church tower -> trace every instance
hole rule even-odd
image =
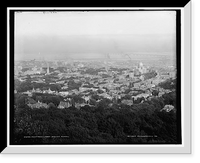
[[[49,74],[49,63],[47,61],[47,74]]]

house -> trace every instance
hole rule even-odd
[[[78,103],[75,103],[75,108],[80,109],[80,107],[85,106]]]
[[[133,101],[131,100],[122,100],[121,103],[125,104],[130,106],[133,105]]]
[[[34,87],[32,90],[32,93],[36,92],[35,91]]]
[[[109,94],[105,93],[101,93],[103,94],[98,95],[104,97],[104,98],[108,98],[108,99],[112,100],[112,98]]]
[[[151,95],[147,93],[143,93],[137,96],[142,97],[146,98],[150,96]]]
[[[162,111],[164,111],[169,112],[174,109],[174,106],[172,105],[165,105],[163,109],[159,110]]]
[[[68,89],[68,86],[66,85],[61,88],[62,89]]]
[[[55,83],[60,84],[64,84],[65,82],[65,80],[60,80],[62,81],[58,81]]]
[[[62,91],[64,92],[60,92],[58,93],[62,96],[66,96],[69,95],[69,92],[66,92]]]
[[[76,89],[72,89],[74,90],[70,90],[75,94],[79,94],[79,91]]]
[[[83,98],[88,105],[90,98],[90,96],[85,96],[85,94],[82,98]]]
[[[42,93],[42,91],[38,88],[34,91],[37,93]]]
[[[170,72],[169,74],[171,78],[175,78],[176,76],[176,72]]]
[[[82,92],[89,90],[90,90],[90,88],[84,87],[79,87],[79,91]]]
[[[43,103],[39,101],[37,103],[31,104],[32,103],[27,104],[31,109],[38,108],[36,109],[43,108],[48,108],[48,105],[45,103]]]
[[[64,109],[69,107],[72,106],[70,102],[71,101],[64,101],[66,102],[61,101],[58,107],[58,109]]]
[[[129,73],[129,77],[132,79],[134,79],[134,72],[130,72],[132,73]]]
[[[35,83],[33,82],[38,83],[46,83],[42,80],[38,80],[34,81],[31,81],[31,83]]]
[[[134,83],[134,88],[140,88],[140,83]]]
[[[32,92],[28,91],[24,92],[21,94],[26,94],[30,97],[32,97]]]
[[[138,78],[143,81],[144,81],[144,76],[142,75]]]

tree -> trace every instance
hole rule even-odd
[[[106,118],[105,120],[101,119],[102,120],[98,121],[98,128],[100,132],[104,133],[111,134],[113,138],[123,138],[125,136],[123,132],[123,129],[118,122],[117,122],[112,118]],[[113,141],[114,143],[114,140]]]
[[[73,99],[75,103],[82,103],[86,101],[79,95],[75,95],[74,97],[73,95]]]
[[[97,101],[98,100],[100,99],[100,96],[96,94],[93,94],[91,98]]]
[[[173,79],[169,79],[161,83],[159,83],[159,86],[165,89],[176,89],[176,81],[177,83],[176,79],[171,80]]]
[[[86,112],[90,112],[94,110],[88,105],[86,105],[80,108],[82,109],[79,110]]]
[[[175,106],[176,106],[176,93],[175,92],[171,92],[166,94],[165,93],[162,97],[164,98],[164,101],[165,105],[168,104]]]
[[[44,96],[43,101],[47,103],[52,103],[56,106],[58,106],[60,102],[62,99],[58,96],[52,96],[50,95],[45,97]]]
[[[36,96],[35,100],[38,101],[40,101],[41,103],[42,99],[42,96]]]
[[[133,98],[133,103],[136,104],[142,103],[140,102],[143,100],[145,100],[145,98],[143,97],[139,98],[138,97],[135,101]]]
[[[53,104],[55,103],[50,102],[48,105],[48,106],[51,110],[52,107],[52,109],[57,107]]]
[[[127,94],[121,99],[131,100],[132,98],[132,96]]]
[[[159,92],[158,90],[153,90],[152,93],[153,96],[158,96]]]
[[[15,89],[18,90],[21,83],[20,80],[16,79],[15,78],[14,83]]]
[[[15,98],[15,105],[18,107],[24,108],[26,106],[26,102],[27,96],[23,95],[16,95]]]
[[[92,99],[90,99],[89,102],[90,105],[92,105],[96,106],[97,104],[96,100]]]
[[[60,91],[61,89],[61,85],[57,84],[51,84],[50,87],[51,90],[54,91]]]
[[[100,89],[99,90],[98,88],[97,93],[101,94],[105,92],[104,91]]]
[[[98,104],[98,106],[103,107],[101,108],[106,109],[108,106],[112,101],[106,98],[103,98]]]
[[[76,126],[72,125],[73,126],[69,126],[67,129],[67,132],[71,140],[70,143],[82,143],[80,144],[85,143],[91,143],[93,142],[89,140],[88,134],[88,130],[83,127],[79,125],[80,126]]]

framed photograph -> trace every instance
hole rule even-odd
[[[191,17],[191,2],[187,1],[176,5],[168,3],[152,6],[118,7],[86,7],[44,7],[7,7],[7,100],[5,138],[1,153],[191,153]]]

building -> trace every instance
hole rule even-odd
[[[134,79],[134,72],[130,72],[132,73],[129,73],[129,77],[132,79]]]
[[[28,70],[24,72],[23,75],[31,75],[35,74],[35,72],[31,70]]]
[[[79,108],[86,106],[84,105],[88,105],[89,104],[81,103],[75,103],[75,107],[78,109],[81,109]]]
[[[92,88],[83,87],[79,87],[79,91],[82,92],[86,91],[91,89]]]
[[[145,98],[145,99],[149,97],[150,96],[152,95],[149,93],[143,93],[136,96],[133,96],[133,99],[136,100],[139,98]]]
[[[81,63],[76,66],[79,68],[83,68],[85,66]]]
[[[65,86],[61,87],[61,89],[68,89],[68,86],[67,85],[63,85]]]
[[[139,69],[141,67],[143,67],[143,63],[141,61],[138,65]]]
[[[138,78],[143,81],[144,81],[144,76],[142,75]]]
[[[58,107],[58,109],[64,109],[69,107],[72,106],[70,101],[64,101],[66,102],[62,101],[61,101]]]
[[[32,92],[28,91],[24,92],[21,94],[26,94],[30,97],[32,97]]]
[[[31,81],[31,83],[45,83],[43,80],[39,79],[37,80]]]
[[[120,102],[126,105],[130,105],[129,106],[133,105],[133,100],[123,100]]]
[[[47,108],[46,109],[49,107],[46,103],[43,103],[39,101],[38,102],[34,104],[29,104],[31,103],[27,104],[31,109]]]
[[[47,61],[47,70],[46,75],[50,74],[49,67],[49,63]]]
[[[170,72],[169,74],[171,78],[175,78],[176,76],[176,72]]]
[[[134,88],[139,89],[141,84],[139,83],[134,83]]]
[[[147,71],[142,62],[141,61],[138,65],[137,70],[142,74],[146,73]]]
[[[47,93],[52,94],[56,91],[51,91],[50,87],[47,92]]]
[[[165,105],[163,109],[159,110],[162,111],[170,112],[172,110],[174,110],[174,106],[170,105]]]
[[[134,72],[134,76],[140,76],[141,74],[139,70],[137,69],[135,69]]]
[[[85,100],[86,104],[88,104],[90,99],[90,96],[85,96],[85,94],[82,98]]]
[[[42,91],[38,88],[34,91],[37,93],[42,93]]]
[[[60,84],[64,84],[65,82],[65,80],[60,80],[62,81],[58,81],[55,83]]]
[[[69,95],[69,92],[66,92],[62,91],[64,92],[60,92],[58,93],[62,96],[66,96]]]

